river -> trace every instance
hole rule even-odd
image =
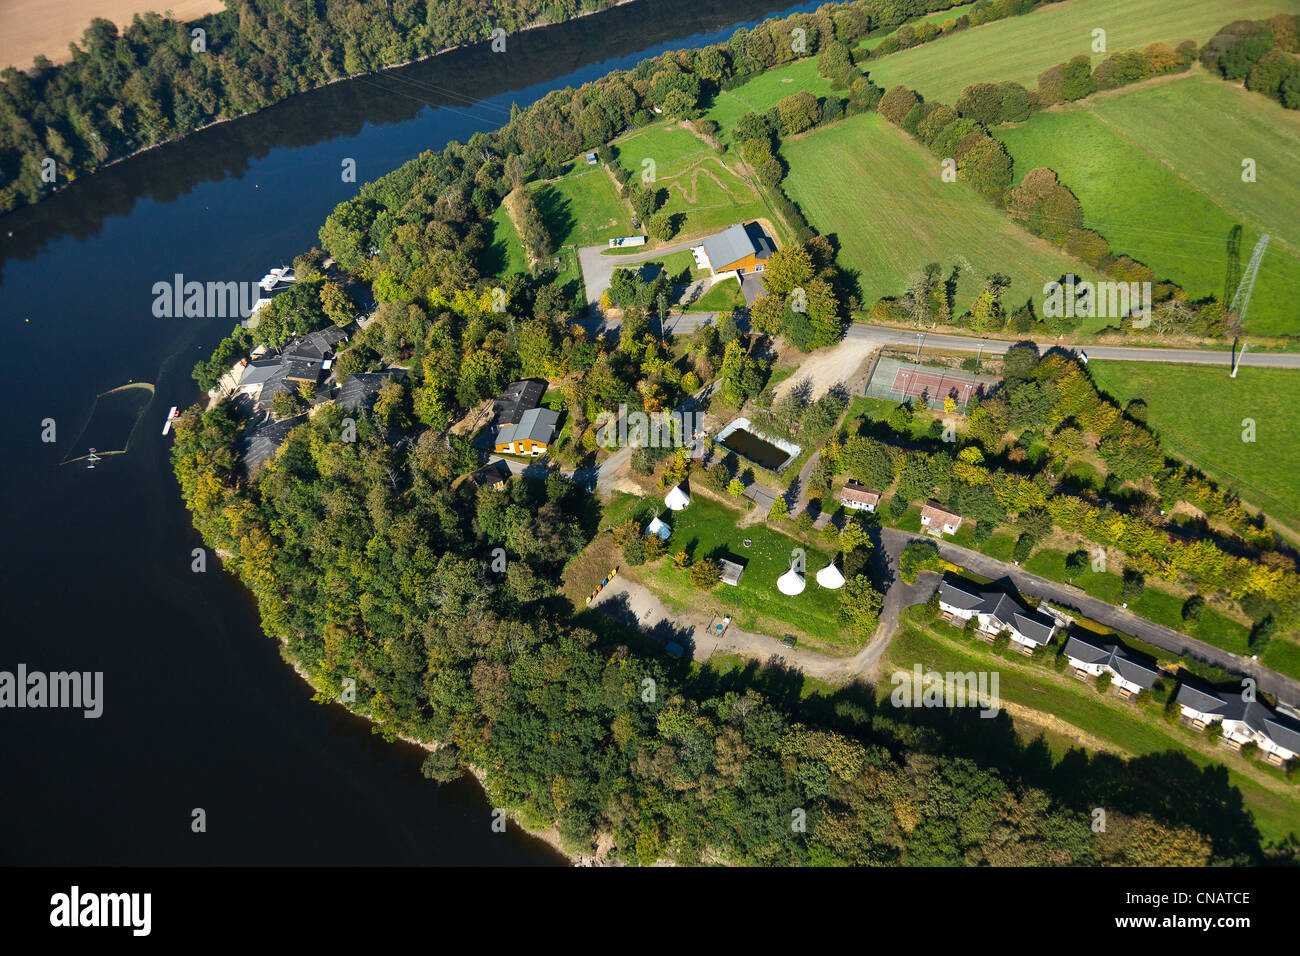
[[[229,331],[231,320],[155,319],[152,286],[177,274],[202,281],[252,280],[315,244],[318,228],[337,202],[414,155],[504,124],[510,109],[669,49],[714,43],[768,15],[815,9],[816,3],[645,1],[511,37],[505,55],[470,47],[397,70],[339,83],[123,161],[36,205],[0,219],[0,311],[12,358],[2,381],[5,462],[1,499],[7,538],[0,578],[7,624],[0,634],[0,670],[103,671],[103,715],[92,720],[73,710],[1,710],[0,753],[5,776],[0,863],[12,865],[186,865],[563,864],[560,854],[517,828],[494,834],[486,795],[470,777],[441,787],[420,777],[421,749],[385,742],[340,706],[321,706],[263,633],[249,595],[212,560],[205,574],[191,571],[191,550],[201,544],[182,505],[160,429],[167,408],[198,400],[189,369]],[[156,393],[130,392],[146,405],[124,455],[103,455],[123,439],[121,392],[92,417],[97,394],[131,382],[153,382]],[[101,453],[95,468],[61,462],[84,454],[91,444]],[[356,160],[357,183],[342,182],[341,163]],[[207,832],[192,832],[195,809],[204,811]],[[52,418],[55,442],[41,439]]]

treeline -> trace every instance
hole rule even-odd
[[[901,24],[893,33],[886,37],[872,50],[861,50],[861,59],[877,58],[920,45],[950,34],[997,20],[1030,12],[1040,7],[1061,0],[978,0],[969,11],[949,20],[940,22],[932,20],[923,22]],[[961,4],[956,3],[932,4],[930,10],[917,10],[916,16],[931,12],[938,12]]]
[[[205,413],[191,407],[177,423],[173,465],[197,527],[257,597],[265,629],[314,683],[321,701],[339,700],[345,681],[355,682],[351,708],[377,722],[387,737],[405,734],[436,745],[424,768],[434,780],[453,780],[467,764],[481,769],[495,805],[510,807],[532,828],[556,826],[568,851],[589,854],[598,840],[611,845],[613,858],[638,865],[666,858],[688,864],[715,860],[752,865],[1157,865],[1258,862],[1258,839],[1241,817],[1231,839],[1208,837],[1124,798],[1102,834],[1092,832],[1089,802],[1061,797],[972,760],[934,751],[944,731],[899,711],[877,710],[871,695],[848,696],[816,726],[789,710],[788,694],[764,695],[745,682],[692,681],[687,670],[575,627],[555,593],[560,570],[594,532],[594,514],[584,517],[586,496],[564,479],[512,479],[505,490],[452,485],[468,462],[429,429],[394,447],[368,415],[360,417],[355,443],[339,440],[342,411],[327,406],[291,434],[277,457],[250,483],[237,476],[237,423],[224,403]],[[1127,787],[1127,772],[1093,779],[1089,799]],[[504,572],[490,570],[497,547],[508,555]]]
[[[513,32],[536,22],[556,22],[607,5],[607,0],[422,0],[380,4],[351,0],[227,0],[227,8],[187,25],[152,13],[137,15],[122,29],[102,18],[93,19],[67,64],[55,66],[42,54],[27,71],[7,66],[0,78],[0,213],[37,199],[112,160],[183,135],[212,122],[252,112],[338,79],[413,60],[455,46],[485,39],[494,27]],[[53,182],[41,176],[47,156],[58,164]]]
[[[1264,94],[1289,109],[1300,109],[1300,63],[1295,55],[1300,52],[1300,15],[1279,14],[1262,21],[1238,20],[1225,25],[1198,51],[1201,64],[1228,81],[1243,81],[1247,89]]]

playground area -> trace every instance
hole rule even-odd
[[[976,375],[968,372],[941,367],[922,365],[883,356],[878,362],[865,389],[866,396],[908,403],[918,397],[922,397],[930,408],[943,409],[946,399],[952,398],[958,408],[964,409],[972,398],[985,395],[1001,380],[996,377]]]

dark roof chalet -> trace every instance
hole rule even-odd
[[[296,361],[320,363],[332,355],[338,343],[347,339],[346,333],[337,326],[332,325],[296,339],[287,344],[282,351],[282,358],[288,361]]]
[[[498,459],[489,462],[467,476],[466,481],[471,484],[478,487],[491,487],[510,478],[511,472],[504,461]]]
[[[1015,598],[1003,592],[981,589],[973,583],[951,575],[946,575],[940,587],[940,597],[943,602],[951,606],[981,614],[987,614],[995,622],[1011,628],[1023,636],[1042,646],[1049,641],[1056,625],[1053,619],[1035,610],[1031,610]]]
[[[296,388],[296,384],[289,379],[288,374],[291,368],[285,363],[279,363],[265,378],[257,402],[258,408],[269,409],[274,396],[280,392],[291,391]]]
[[[352,413],[370,409],[384,384],[389,381],[398,379],[406,375],[406,370],[398,368],[377,372],[351,374],[342,385],[335,403]]]
[[[1300,722],[1272,710],[1258,700],[1248,701],[1235,689],[1219,689],[1182,683],[1175,697],[1176,703],[1202,713],[1245,724],[1257,733],[1262,733],[1274,742],[1295,753],[1300,753]]]
[[[541,379],[525,379],[510,383],[502,393],[493,400],[493,425],[498,428],[519,423],[524,413],[538,407],[548,384]]]
[[[1129,650],[1119,643],[1105,642],[1094,636],[1076,632],[1071,634],[1064,647],[1064,652],[1068,657],[1091,664],[1100,664],[1109,667],[1127,681],[1148,690],[1158,677],[1159,672],[1148,659]]]
[[[246,471],[250,472],[258,466],[272,458],[292,430],[307,420],[306,413],[291,418],[264,425],[245,436],[241,442],[241,449],[243,456],[243,464]]]

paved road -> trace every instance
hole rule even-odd
[[[939,551],[944,558],[983,577],[999,580],[1009,578],[1016,589],[1026,596],[1048,600],[1079,611],[1083,615],[1122,634],[1128,634],[1162,649],[1203,661],[1226,671],[1253,677],[1261,689],[1292,706],[1300,706],[1300,682],[1277,673],[1248,658],[1243,658],[1089,596],[1079,588],[1045,579],[972,550],[944,541],[939,541]],[[894,562],[909,541],[924,537],[893,529],[882,529],[882,538],[885,548]]]
[[[923,348],[957,351],[982,352],[991,355],[1003,355],[1014,342],[968,336],[923,332],[855,323],[848,328],[846,338],[868,343],[874,348],[885,346],[915,349],[919,341]],[[1220,350],[1176,349],[1085,345],[1063,347],[1072,351],[1085,353],[1089,359],[1216,365],[1231,368],[1233,352]],[[1239,364],[1246,366],[1300,368],[1300,353],[1275,353],[1246,351]],[[1051,342],[1038,342],[1041,352],[1056,346]]]
[[[582,270],[588,303],[595,310],[603,293],[609,288],[613,271],[617,268],[659,259],[674,253],[690,249],[701,244],[702,240],[692,239],[657,247],[651,251],[614,255],[604,255],[608,245],[596,245],[578,248],[578,255]]]

